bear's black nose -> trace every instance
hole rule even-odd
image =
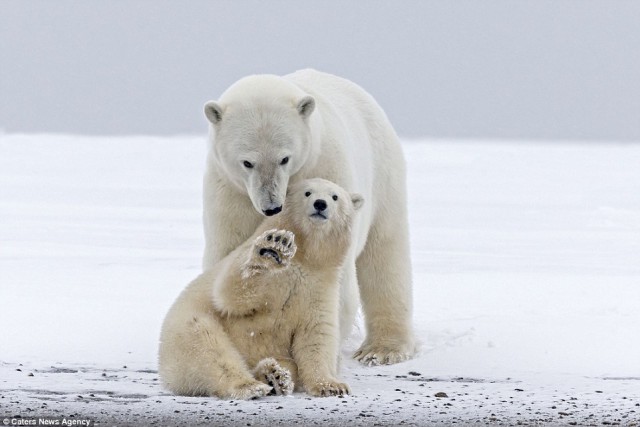
[[[272,216],[277,214],[282,211],[282,206],[278,206],[277,208],[271,209],[263,210],[263,213],[267,216]]]
[[[327,204],[325,200],[319,199],[314,202],[314,208],[319,211],[323,211],[327,208]]]

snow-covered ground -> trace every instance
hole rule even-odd
[[[187,282],[199,273],[203,243],[201,223],[201,185],[205,151],[204,138],[108,138],[38,135],[0,135],[0,420],[53,415],[98,420],[109,424],[318,425],[540,424],[557,425],[640,425],[640,144],[499,142],[404,141],[409,183],[416,331],[423,344],[419,357],[395,366],[365,367],[345,358],[342,377],[352,386],[353,396],[310,399],[305,393],[243,402],[171,396],[158,385],[156,356],[159,328],[167,309]],[[345,355],[357,348],[361,333],[345,349]]]

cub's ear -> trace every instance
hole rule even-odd
[[[306,120],[311,114],[315,108],[315,99],[310,96],[306,96],[299,100],[297,106],[297,110],[301,117]]]
[[[363,196],[357,193],[351,193],[351,198],[354,208],[356,211],[360,209],[363,205],[364,204],[364,200]]]
[[[224,108],[214,101],[208,101],[204,106],[204,111],[205,115],[210,122],[215,125],[219,124],[222,119]]]

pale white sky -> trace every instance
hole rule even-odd
[[[0,128],[8,132],[57,132],[95,134],[174,134],[207,132],[201,108],[205,101],[217,98],[228,85],[244,75],[264,72],[282,74],[310,66],[354,80],[375,96],[388,114],[400,135],[411,137],[511,138],[640,140],[640,1],[597,0],[377,1],[246,1],[64,1],[0,0]]]

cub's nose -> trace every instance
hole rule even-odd
[[[315,209],[319,211],[323,211],[327,208],[327,204],[325,200],[319,199],[315,201],[313,205]]]
[[[263,210],[263,213],[267,216],[272,216],[277,214],[282,211],[282,206],[279,206],[272,209]]]

